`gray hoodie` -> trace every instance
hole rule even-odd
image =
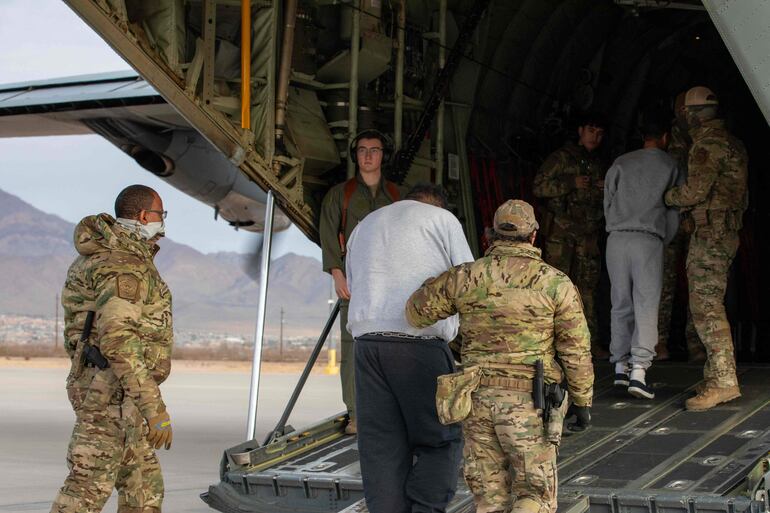
[[[352,232],[347,244],[346,273],[351,296],[348,315],[348,329],[354,337],[373,332],[388,331],[440,338],[450,342],[457,334],[459,323],[456,315],[423,329],[410,327],[405,317],[405,305],[408,298],[427,279],[438,275],[454,266],[474,260],[459,221],[450,211],[414,200],[403,200],[381,208],[367,215]]]
[[[679,217],[678,209],[665,207],[664,195],[667,190],[683,181],[678,170],[676,161],[664,151],[656,148],[648,148],[629,152],[617,158],[606,174],[604,193],[604,209],[607,231],[640,231],[655,234],[668,243],[675,235],[678,227]]]

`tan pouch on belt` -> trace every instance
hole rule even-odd
[[[481,369],[478,365],[465,368],[460,372],[438,376],[437,381],[436,404],[439,419],[442,424],[446,425],[462,421],[470,414],[472,407],[472,394],[479,386],[481,375]]]

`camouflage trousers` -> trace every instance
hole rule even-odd
[[[501,512],[524,513],[555,513],[557,505],[556,445],[545,440],[543,421],[533,404],[531,393],[481,386],[472,396],[472,414],[463,422],[464,446],[464,473],[466,482],[474,497],[477,513]]]
[[[665,248],[664,252],[663,285],[659,309],[658,338],[658,344],[664,347],[668,345],[676,290],[679,266],[679,262],[687,256],[690,234],[680,230],[675,237]],[[688,354],[691,358],[703,353],[704,350],[693,324],[691,312],[688,305],[685,335]]]
[[[99,513],[115,488],[118,492],[118,513],[160,513],[164,489],[160,466],[154,451],[146,440],[146,427],[144,419],[133,401],[126,399],[118,404],[111,404],[99,410],[84,409],[77,412],[77,418],[68,449],[67,460],[69,473],[52,506],[51,513]]]
[[[553,224],[551,231],[544,243],[543,252],[543,260],[568,275],[580,293],[585,315],[591,335],[592,345],[597,345],[599,336],[598,319],[595,304],[595,292],[599,283],[601,268],[601,261],[598,232],[581,235],[577,235],[568,228],[560,223],[557,218]]]
[[[356,397],[355,390],[355,341],[347,329],[349,301],[341,301],[339,317],[340,319],[340,375],[343,401],[351,418],[355,418],[355,402]]]
[[[739,243],[738,232],[731,230],[716,230],[709,227],[699,227],[691,238],[687,260],[687,271],[690,307],[695,328],[706,350],[707,358],[704,370],[704,379],[720,387],[738,386],[732,336],[724,305],[724,300],[729,269],[737,251]]]

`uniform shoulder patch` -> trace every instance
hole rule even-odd
[[[117,281],[117,293],[118,297],[134,302],[139,298],[139,288],[140,284],[138,279],[136,276],[129,274],[119,274],[116,279]]]
[[[695,151],[693,158],[693,162],[696,164],[703,164],[708,161],[709,155],[709,151],[704,148],[700,148]]]

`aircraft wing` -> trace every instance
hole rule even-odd
[[[167,127],[189,127],[185,120],[143,79],[131,70],[107,73],[0,85],[0,137],[20,137],[88,134],[93,132],[83,121],[89,119],[115,117]]]
[[[17,137],[98,134],[134,159],[139,165],[182,191],[213,207],[215,212],[235,227],[258,232],[263,230],[266,193],[247,177],[224,155],[199,134],[155,90],[152,86],[133,71],[121,71],[109,73],[0,85],[0,137]],[[277,231],[290,227],[290,220],[282,213],[277,211],[274,226]]]

